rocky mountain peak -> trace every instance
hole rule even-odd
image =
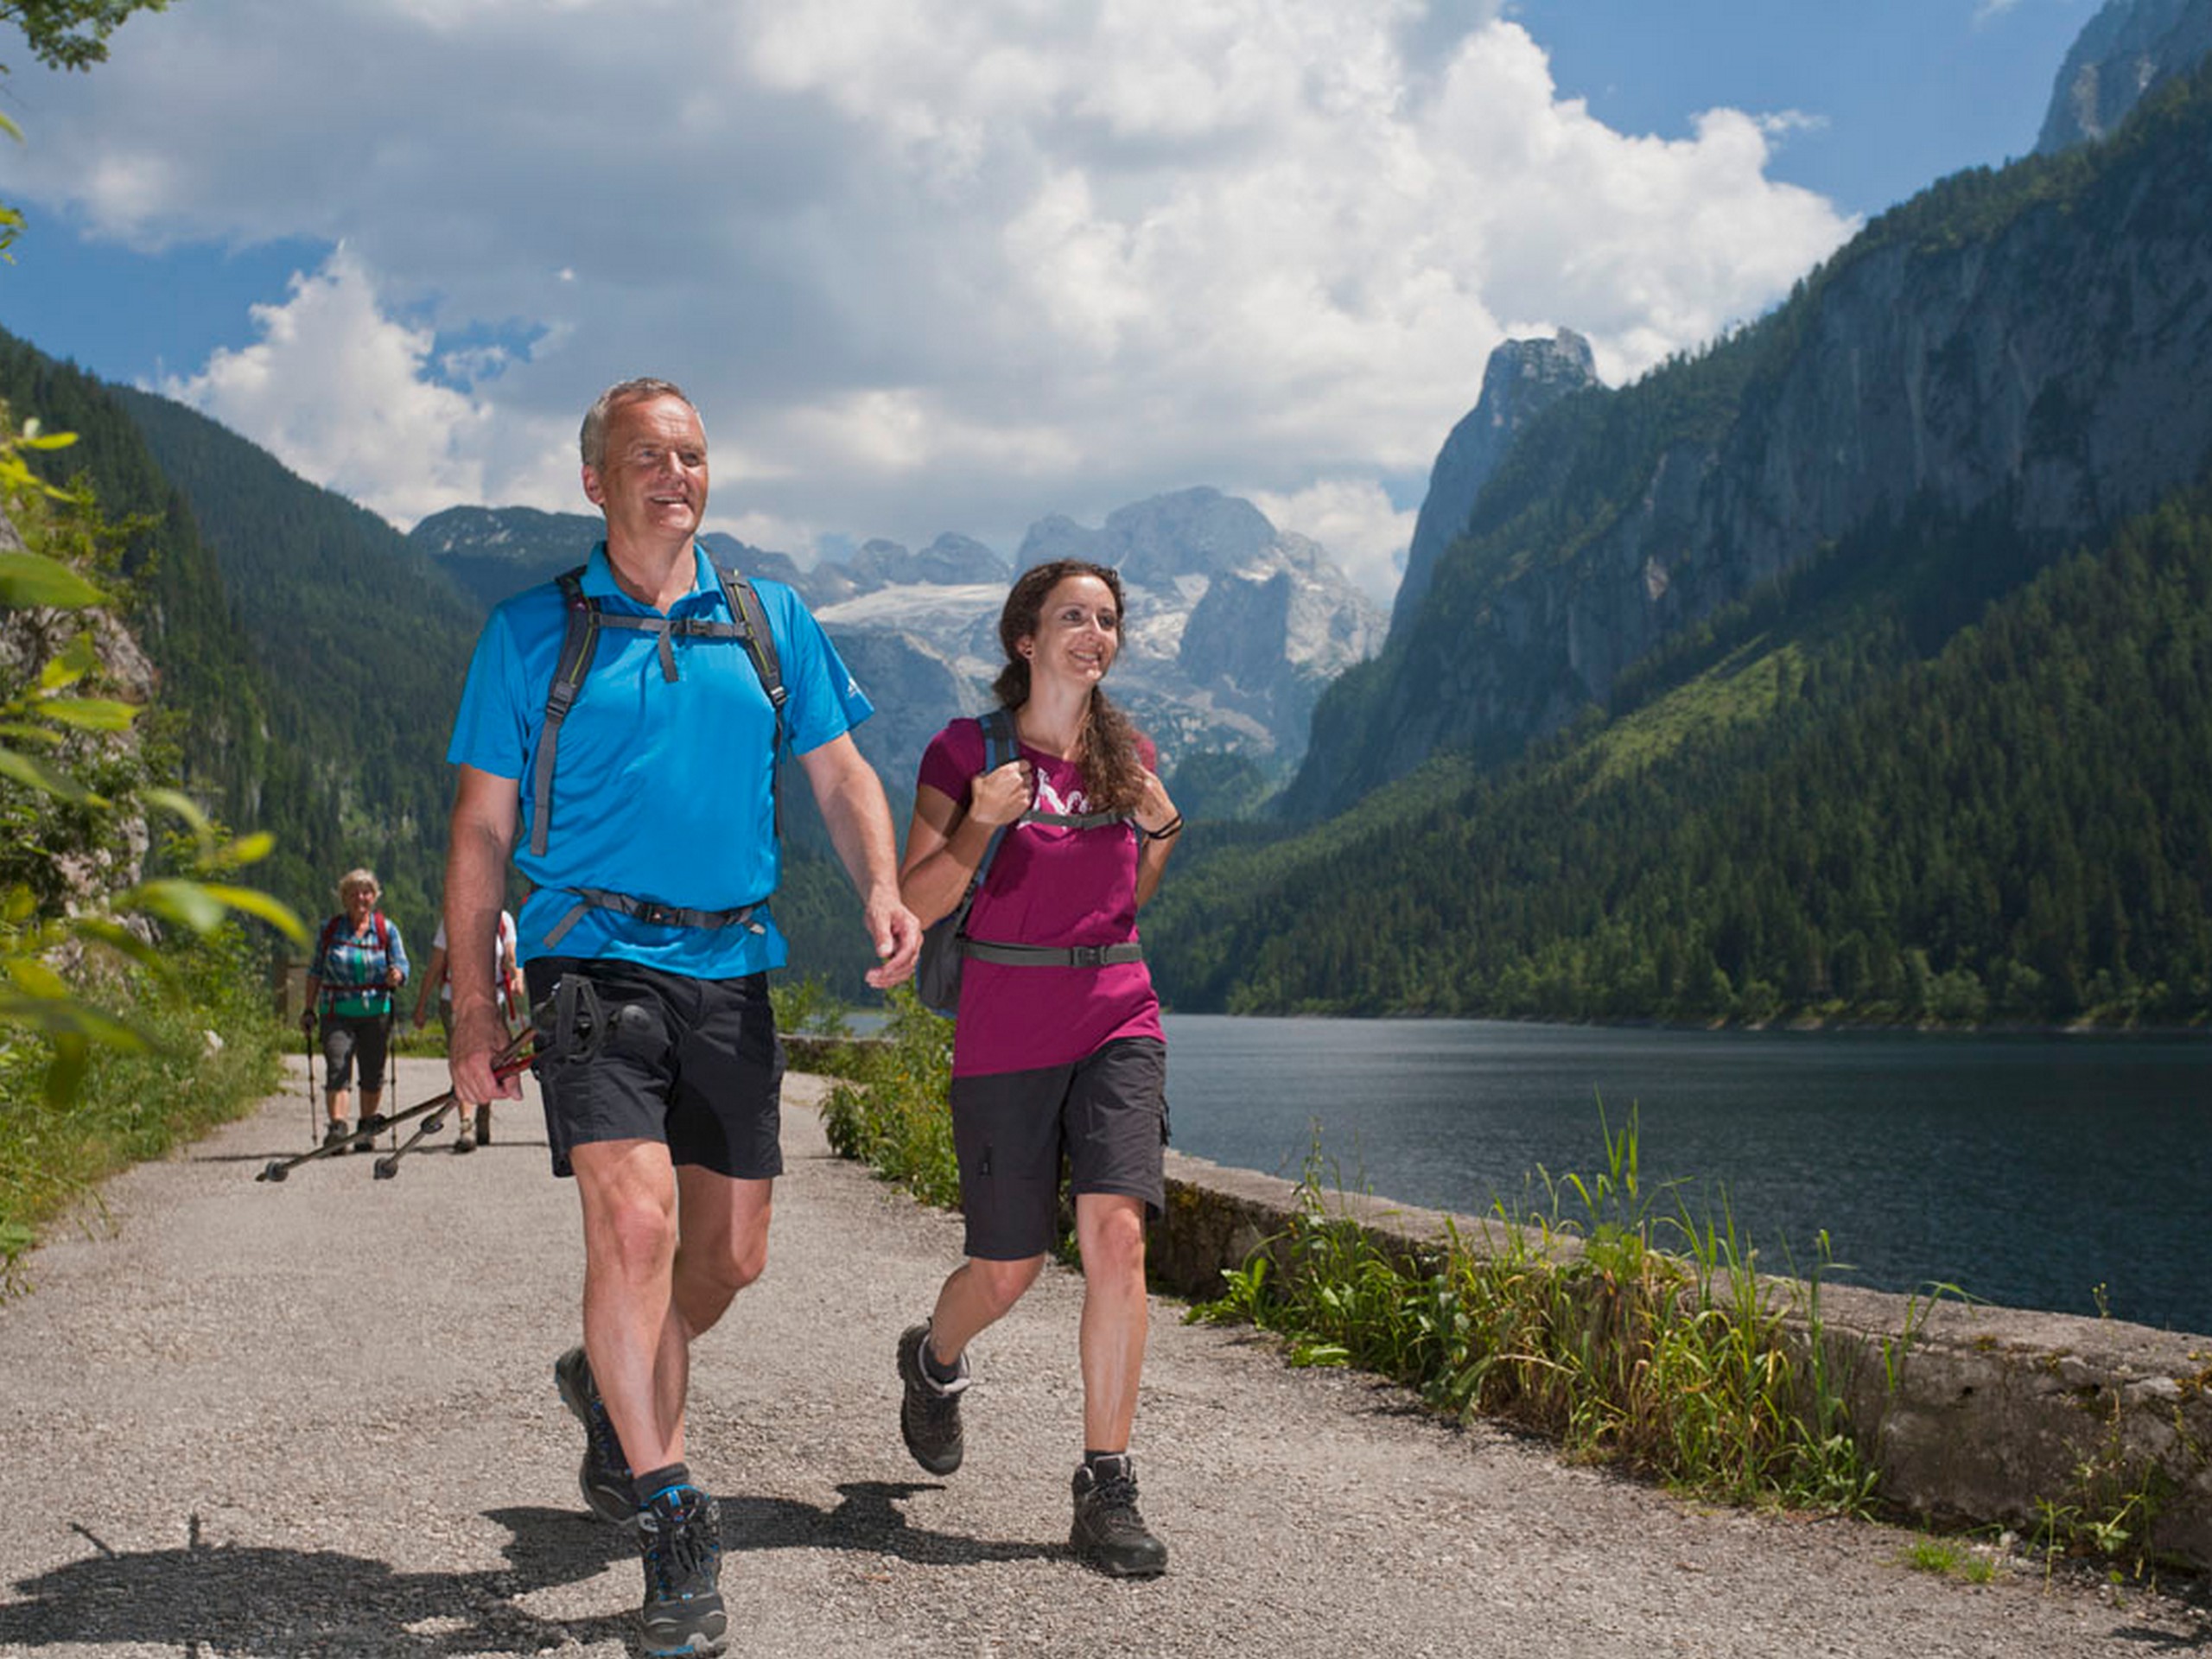
[[[1563,327],[1550,339],[1507,340],[1494,349],[1488,359],[1478,403],[1452,429],[1438,455],[1411,542],[1405,575],[1394,605],[1391,626],[1394,633],[1414,613],[1430,588],[1439,556],[1466,524],[1478,495],[1527,423],[1566,395],[1598,384],[1591,346],[1585,337]]]
[[[2212,0],[2109,0],[2079,35],[2059,71],[2037,147],[2037,153],[2049,155],[2108,136],[2145,95],[2165,82],[2194,69],[2212,49]]]
[[[1015,563],[1020,570],[1058,558],[1077,558],[1116,567],[1126,583],[1160,588],[1189,577],[1208,578],[1236,571],[1268,556],[1279,543],[1276,528],[1249,501],[1207,486],[1197,486],[1147,499],[1113,511],[1100,530],[1091,531],[1057,513],[1038,523],[1027,533]]]

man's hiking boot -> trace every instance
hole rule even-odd
[[[328,1120],[324,1134],[323,1144],[326,1147],[343,1146],[348,1141],[350,1131],[347,1121],[341,1119]]]
[[[587,1507],[597,1518],[626,1529],[639,1525],[639,1515],[632,1483],[632,1477],[617,1433],[594,1381],[584,1349],[578,1345],[562,1355],[554,1364],[556,1384],[565,1406],[584,1427],[587,1445],[579,1471],[579,1487]]]
[[[1137,1508],[1137,1485],[1130,1459],[1125,1453],[1077,1467],[1072,1482],[1074,1511],[1070,1542],[1076,1557],[1101,1572],[1115,1577],[1153,1577],[1165,1572],[1168,1555],[1166,1545],[1148,1530]]]
[[[726,1648],[727,1616],[718,1586],[721,1546],[718,1506],[714,1497],[686,1484],[657,1493],[639,1513],[639,1533],[645,1576],[645,1595],[641,1612],[644,1652],[652,1656],[721,1655]]]
[[[964,1451],[959,1395],[969,1384],[969,1368],[964,1353],[959,1362],[957,1376],[944,1383],[927,1374],[924,1354],[931,1327],[926,1323],[906,1329],[897,1344],[897,1370],[904,1388],[899,1422],[905,1443],[918,1465],[933,1475],[949,1475],[960,1468]]]
[[[376,1149],[376,1137],[385,1126],[386,1120],[383,1114],[372,1114],[365,1115],[360,1120],[356,1130],[353,1150],[359,1153],[373,1153]]]

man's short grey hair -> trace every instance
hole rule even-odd
[[[606,430],[613,410],[625,404],[667,397],[675,397],[696,411],[696,407],[680,388],[670,381],[652,378],[636,378],[616,384],[601,393],[585,414],[579,434],[582,464],[597,471],[604,465]]]

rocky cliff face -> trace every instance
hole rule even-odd
[[[1507,340],[1494,349],[1487,363],[1478,404],[1452,429],[1437,456],[1412,537],[1403,580],[1394,603],[1390,626],[1394,634],[1406,626],[1429,590],[1435,566],[1446,548],[1465,528],[1479,493],[1529,423],[1562,397],[1598,384],[1589,341],[1569,328],[1560,328],[1552,340]]]
[[[2212,90],[2201,85],[2191,101],[2091,154],[2088,174],[2040,161],[1993,180],[1967,177],[1877,221],[1780,312],[1713,355],[1755,365],[1675,438],[1619,457],[1645,411],[1669,398],[1695,407],[1714,365],[1668,370],[1611,397],[1618,421],[1540,421],[1512,460],[1522,474],[1602,483],[1544,512],[1484,496],[1469,538],[1439,566],[1430,594],[1377,664],[1325,702],[1290,805],[1300,812],[1332,811],[1449,745],[1499,759],[1606,698],[1618,676],[1664,639],[1855,532],[1914,512],[1994,516],[2018,535],[2063,542],[2140,508],[2200,474],[2212,450]],[[1529,446],[1566,446],[1530,459]]]
[[[2037,153],[2048,155],[2110,135],[2145,94],[2171,79],[2189,73],[2212,49],[2212,0],[2110,0],[2084,29],[2061,67],[2037,147]]]
[[[1316,542],[1279,531],[1248,501],[1198,487],[1119,508],[1096,529],[1057,514],[1032,525],[1016,556],[1017,569],[1068,557],[1112,566],[1122,573],[1127,605],[1123,648],[1109,687],[1154,738],[1169,766],[1202,750],[1242,754],[1279,773],[1302,753],[1310,713],[1323,687],[1380,645],[1382,618]],[[909,577],[823,604],[817,613],[841,646],[860,632],[899,633],[912,666],[949,671],[964,690],[951,704],[919,680],[864,681],[877,703],[912,697],[942,717],[980,710],[1002,661],[995,631],[1009,574],[981,544],[942,537],[925,557],[881,543],[871,568]],[[910,780],[919,743],[897,773]],[[919,580],[931,570],[957,580]]]

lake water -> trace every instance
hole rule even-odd
[[[1496,1195],[1522,1202],[1537,1170],[1594,1175],[1605,1167],[1599,1103],[1617,1131],[1635,1109],[1644,1182],[1676,1179],[1694,1212],[1712,1214],[1721,1194],[1769,1271],[1811,1263],[1821,1229],[1851,1282],[1897,1291],[1948,1283],[1993,1303],[2094,1314],[2099,1286],[2114,1318],[2212,1334],[2212,1039],[1644,1031],[1465,1021],[1274,1020],[1185,1015],[1167,1019],[1173,1145],[1184,1153],[1296,1179],[1318,1140],[1333,1184],[1432,1208],[1485,1213]]]

